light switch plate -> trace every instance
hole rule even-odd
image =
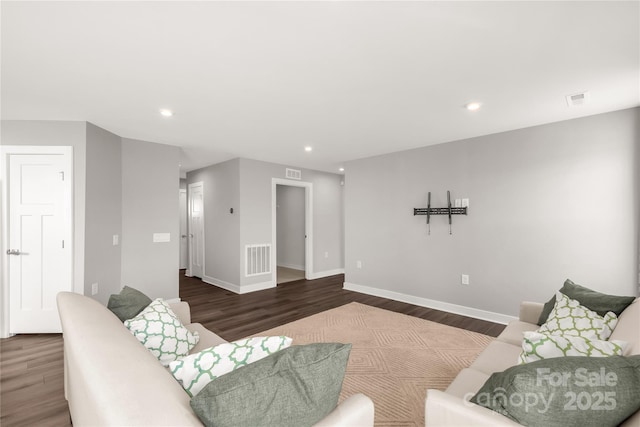
[[[170,233],[154,233],[153,236],[153,242],[156,243],[163,243],[170,242]]]

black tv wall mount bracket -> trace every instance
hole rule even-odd
[[[427,208],[413,208],[414,216],[419,215],[426,215],[427,217],[426,222],[428,226],[428,233],[430,236],[430,219],[431,215],[448,215],[449,230],[449,234],[452,234],[452,215],[467,215],[467,207],[452,207],[450,195],[450,191],[447,191],[447,207],[439,208],[431,208],[431,192],[428,192],[427,203]]]

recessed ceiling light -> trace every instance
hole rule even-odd
[[[339,170],[340,172],[344,172],[345,169],[342,167],[340,167]]]
[[[171,117],[173,114],[174,113],[170,110],[166,109],[161,109],[160,112],[161,115],[165,117]]]
[[[303,149],[307,152],[311,152],[313,148],[311,146],[307,146]]]
[[[479,102],[471,102],[467,104],[466,103],[465,108],[470,111],[475,111],[479,109],[480,109],[481,105]]]

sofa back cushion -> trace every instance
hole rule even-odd
[[[175,379],[105,306],[90,297],[62,291],[57,297],[64,338],[66,389],[73,425],[161,425],[200,426],[201,422],[190,408],[189,397]]]
[[[618,320],[618,324],[611,335],[609,339],[614,340],[626,341],[628,343],[624,351],[624,355],[635,355],[640,354],[640,333],[639,329],[640,321],[640,298],[636,298],[636,300],[623,311]]]

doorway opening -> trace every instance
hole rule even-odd
[[[203,182],[197,182],[188,185],[188,238],[189,249],[188,260],[188,267],[186,271],[186,276],[201,278],[204,276],[204,253],[205,249],[204,242],[204,187]]]
[[[272,260],[272,269],[275,273],[275,279],[276,285],[310,278],[312,271],[312,234],[311,213],[312,187],[311,183],[273,178],[273,247],[275,248]]]

